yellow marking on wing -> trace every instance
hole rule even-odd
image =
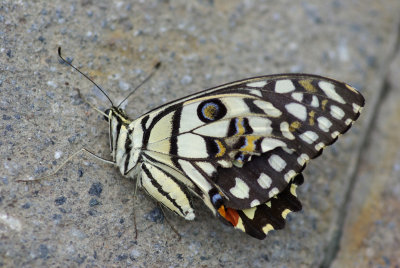
[[[286,209],[282,212],[282,216],[285,220],[287,216],[291,211],[292,210]]]
[[[204,112],[204,116],[209,119],[212,120],[214,119],[218,111],[218,109],[215,105],[211,105],[211,104],[209,105],[205,108],[203,112]]]
[[[297,190],[297,185],[293,184],[292,183],[290,190],[291,194],[296,197],[297,197],[296,188]]]
[[[235,229],[238,229],[244,232],[246,232],[242,219],[239,217],[237,224],[235,227]]]
[[[262,228],[262,231],[266,234],[272,230],[274,230],[273,226],[270,224],[268,224]]]
[[[241,135],[245,133],[245,129],[243,123],[244,119],[243,121],[243,118],[238,118],[237,125],[236,123],[237,131],[236,135]]]
[[[252,207],[254,208],[245,209],[241,211],[250,219],[253,220],[254,218],[257,207]]]
[[[346,85],[347,88],[355,93],[359,94],[359,92],[353,87],[347,84]]]
[[[325,111],[326,105],[328,101],[329,100],[325,99],[321,102],[321,107],[323,111]]]
[[[256,141],[261,137],[259,136],[246,136],[245,138],[245,142],[246,142],[244,147],[240,148],[240,151],[247,152],[254,152],[256,148],[255,141]]]
[[[317,92],[316,88],[311,84],[312,80],[310,79],[302,79],[304,80],[299,80],[299,84],[308,92],[313,93]]]
[[[296,129],[300,128],[301,124],[299,121],[295,121],[291,123],[289,127],[289,131],[292,132],[294,132]]]
[[[226,152],[226,148],[224,146],[221,141],[217,140],[215,140],[216,143],[218,147],[219,151],[215,156],[216,157],[222,157],[225,153]]]
[[[315,110],[314,112],[313,110],[309,112],[309,123],[312,127],[314,125],[315,121],[314,117],[315,115]]]

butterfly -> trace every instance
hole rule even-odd
[[[133,120],[118,106],[113,105],[103,113],[109,128],[109,139],[112,159],[111,163],[118,167],[123,176],[136,179],[139,186],[158,202],[186,220],[192,220],[196,217],[192,202],[192,196],[197,196],[221,221],[258,239],[264,239],[269,231],[284,228],[287,213],[301,210],[302,206],[296,195],[296,188],[303,183],[302,172],[308,161],[320,155],[325,147],[335,142],[339,136],[347,131],[359,116],[364,104],[364,98],[355,88],[347,84],[325,77],[307,74],[278,74],[250,78],[218,86],[165,104]]]

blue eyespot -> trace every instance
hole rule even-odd
[[[220,194],[218,193],[216,194],[214,194],[211,199],[212,199],[212,202],[214,205],[217,204],[218,201],[222,200],[222,198]]]
[[[226,115],[227,111],[226,107],[225,106],[220,100],[216,99],[212,99],[210,100],[206,100],[199,104],[197,111],[198,116],[201,121],[206,122],[210,122],[218,120],[222,118]]]

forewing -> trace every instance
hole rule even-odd
[[[206,195],[211,188],[216,187],[221,193],[227,207],[241,210],[265,203],[273,196],[283,191],[294,177],[301,171],[308,160],[319,155],[324,147],[333,143],[339,135],[347,131],[358,117],[364,102],[363,96],[351,86],[334,80],[318,76],[301,74],[286,74],[254,78],[236,82],[207,90],[203,92],[169,104],[151,112],[143,117],[144,141],[141,149],[146,156],[159,159],[181,171]]]

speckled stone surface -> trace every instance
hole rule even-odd
[[[399,254],[399,168],[400,164],[398,131],[399,73],[398,41],[400,18],[400,1],[393,0],[377,2],[372,0],[354,1],[190,1],[44,1],[1,1],[0,13],[0,267],[80,266],[91,267],[129,266],[134,267],[322,267],[393,267],[400,265]],[[109,155],[107,125],[100,115],[81,100],[76,89],[95,106],[105,110],[110,104],[85,78],[58,61],[57,46],[62,46],[64,55],[105,89],[117,104],[139,83],[157,61],[162,61],[162,68],[126,104],[127,112],[134,118],[163,103],[209,87],[251,76],[285,72],[303,72],[320,74],[348,82],[361,90],[367,101],[364,113],[349,132],[308,166],[304,173],[306,180],[298,192],[303,204],[303,212],[290,214],[286,229],[272,233],[262,242],[224,226],[201,203],[195,200],[196,220],[190,223],[166,211],[169,223],[183,236],[180,240],[167,223],[158,206],[141,190],[134,197],[135,183],[122,177],[117,169],[83,154],[77,156],[52,178],[34,183],[19,183],[15,180],[48,175],[74,152],[85,146],[106,159]],[[135,238],[134,214],[139,235]]]
[[[400,267],[400,186],[400,108],[399,104],[400,96],[400,54],[398,50],[394,56],[386,77],[385,93],[382,97],[380,108],[375,119],[375,127],[369,135],[369,143],[362,158],[357,181],[348,211],[348,215],[343,230],[343,238],[340,245],[341,250],[332,267]]]

